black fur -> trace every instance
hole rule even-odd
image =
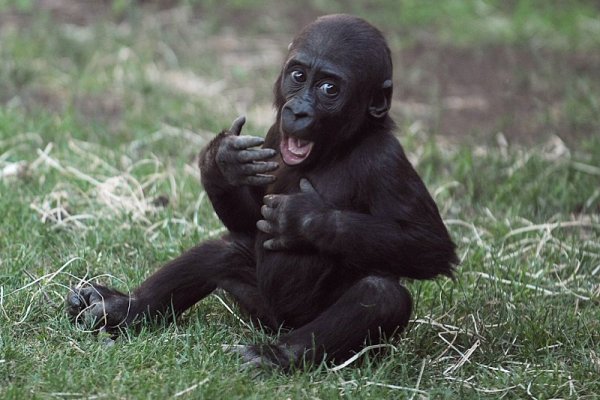
[[[94,315],[110,326],[133,322],[141,315],[153,316],[165,312],[172,306],[178,314],[220,287],[230,293],[251,316],[270,328],[293,328],[273,345],[247,346],[238,351],[248,363],[288,368],[303,361],[341,361],[368,341],[374,342],[401,331],[407,324],[413,307],[409,293],[399,282],[400,278],[429,279],[441,275],[451,276],[456,262],[455,247],[440,217],[436,205],[393,134],[394,124],[388,114],[392,92],[392,67],[390,51],[380,32],[363,20],[343,14],[319,18],[295,38],[274,89],[277,119],[265,138],[263,150],[255,148],[260,139],[239,135],[245,119],[236,120],[231,129],[218,135],[201,153],[200,164],[203,185],[219,217],[230,232],[224,239],[201,244],[159,270],[136,290],[131,298],[100,286],[75,289],[68,299],[71,315],[85,314],[84,306],[99,300],[94,291],[102,292],[108,311],[127,303],[128,310],[112,311],[116,316]],[[286,147],[288,138],[300,148]]]

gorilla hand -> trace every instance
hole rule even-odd
[[[315,226],[324,220],[329,213],[335,211],[326,205],[324,201],[307,179],[300,179],[300,192],[289,195],[268,195],[264,197],[264,204],[260,210],[264,219],[257,221],[258,230],[273,236],[262,244],[265,249],[274,251],[305,248],[309,246],[311,240],[315,239],[314,233],[318,231],[322,232],[327,231]]]
[[[263,161],[275,156],[277,154],[276,150],[267,148],[253,148],[264,144],[264,138],[254,136],[240,135],[241,130],[246,121],[245,117],[241,116],[236,119],[229,130],[225,132],[217,150],[215,160],[220,171],[229,184],[236,186],[243,185],[247,185],[258,186],[267,185],[275,181],[275,177],[266,173],[271,172],[278,168],[278,163],[271,161]]]

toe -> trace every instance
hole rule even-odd
[[[78,316],[81,312],[86,306],[84,298],[82,298],[76,288],[72,288],[68,294],[66,298],[66,303],[67,313],[72,316]]]
[[[69,307],[78,308],[80,308],[83,304],[83,302],[81,298],[78,293],[73,290],[72,290],[68,293],[66,301]]]

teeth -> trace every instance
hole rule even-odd
[[[304,146],[303,141],[299,139],[295,138],[291,138],[290,143],[289,149],[293,154],[301,156],[304,153],[301,148]]]
[[[291,147],[289,151],[298,156],[300,156],[304,155],[304,152],[297,148],[293,147]]]
[[[286,164],[291,165],[295,165],[301,163],[311,152],[314,143],[308,140],[301,139],[288,136],[283,138],[281,142],[281,150],[283,159]]]
[[[290,142],[291,146],[294,150],[299,150],[303,148],[304,147],[308,146],[311,142],[309,141],[295,138],[291,138]]]

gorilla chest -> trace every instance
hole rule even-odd
[[[280,321],[293,326],[314,318],[316,314],[332,303],[356,278],[349,270],[343,267],[344,261],[341,257],[323,253],[311,244],[302,243],[297,247],[291,246],[289,250],[271,251],[263,249],[263,243],[272,237],[268,234],[259,231],[256,240],[257,268],[257,281],[263,296],[278,317]],[[291,199],[284,211],[294,214],[287,217],[291,220],[301,219],[303,215],[317,209],[329,208],[357,212],[368,212],[367,198],[361,195],[362,189],[356,176],[356,169],[334,168],[336,169],[322,169],[317,172],[302,173],[292,169],[283,169],[278,176],[276,182],[268,189],[267,193],[283,196],[304,196],[304,200],[295,203]],[[300,181],[303,177],[312,184],[315,193],[300,192]],[[293,241],[296,227],[291,229],[290,237]],[[298,241],[304,240],[299,233]],[[314,200],[314,204],[307,204]]]
[[[334,208],[342,210],[350,210],[360,212],[368,212],[368,207],[367,200],[369,196],[366,192],[366,186],[356,166],[347,165],[346,163],[340,163],[340,165],[317,171],[305,173],[300,171],[287,168],[283,168],[277,175],[277,181],[268,187],[266,194],[287,195],[294,195],[300,191],[300,182],[303,178],[309,181],[323,200],[329,205]]]

